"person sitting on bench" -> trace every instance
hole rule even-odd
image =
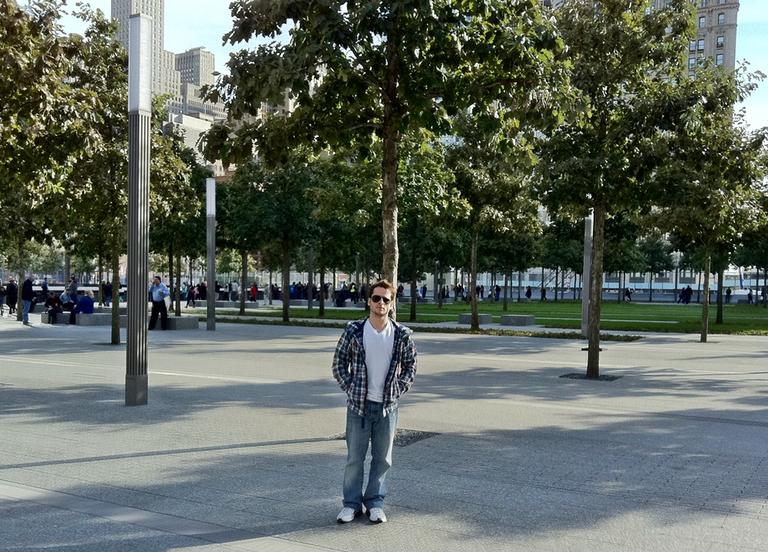
[[[70,315],[69,324],[76,324],[76,316],[78,313],[89,314],[93,314],[94,310],[94,296],[92,290],[86,290],[84,295],[80,296]]]
[[[45,302],[46,312],[48,316],[48,322],[55,325],[58,314],[63,313],[63,308],[62,303],[58,296],[53,292],[49,292],[48,296]]]

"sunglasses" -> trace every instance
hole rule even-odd
[[[392,301],[390,300],[392,299],[375,294],[371,296],[371,301],[375,303],[379,303],[381,301],[385,302],[384,303],[384,304],[388,304]]]

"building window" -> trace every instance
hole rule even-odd
[[[716,65],[719,66],[723,65],[724,61],[724,55],[722,54],[717,54],[716,57]]]
[[[694,69],[696,66],[696,58],[694,57],[689,57],[688,64],[688,66],[689,70]]]
[[[704,28],[706,25],[706,17],[704,16],[700,16],[698,20],[698,27],[700,28]]]
[[[699,39],[698,42],[697,47],[698,51],[704,51],[705,47],[705,40],[703,39]]]
[[[718,35],[716,39],[716,47],[719,48],[723,48],[724,46],[724,36],[722,35]]]
[[[690,53],[694,53],[696,50],[696,42],[695,40],[691,40],[689,44],[689,51]]]
[[[708,2],[708,0],[700,0],[700,7],[703,8],[707,6]]]
[[[719,5],[723,5],[726,4],[726,0],[718,0],[717,4]]]
[[[718,13],[717,19],[718,23],[718,25],[724,25],[725,23],[725,13]]]

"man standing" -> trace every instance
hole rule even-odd
[[[148,290],[151,295],[152,303],[151,315],[149,323],[149,330],[154,330],[157,320],[159,314],[161,318],[161,326],[162,330],[166,330],[168,317],[165,299],[170,293],[166,285],[162,283],[159,276],[155,276],[152,284]]]
[[[75,276],[72,276],[69,283],[67,284],[66,289],[67,294],[76,301],[76,297],[78,292],[78,285]]]
[[[24,325],[30,325],[29,320],[29,314],[34,297],[33,286],[30,276],[27,276],[22,285],[22,295],[23,307],[22,320]]]
[[[9,316],[13,315],[16,312],[18,296],[18,288],[16,282],[14,278],[10,278],[7,286],[6,287],[6,303],[9,308]]]
[[[398,414],[398,399],[409,390],[413,383],[416,371],[416,352],[410,329],[394,322],[388,317],[397,294],[393,284],[384,279],[371,286],[371,294],[368,300],[369,314],[368,318],[348,323],[337,345],[333,361],[333,376],[347,395],[346,438],[348,452],[343,485],[343,508],[336,518],[339,523],[349,523],[367,510],[371,523],[387,522],[382,506],[386,495],[386,475],[392,464],[392,454]],[[366,489],[363,494],[364,462],[370,442],[372,457]]]

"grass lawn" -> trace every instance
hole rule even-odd
[[[602,303],[602,315],[601,330],[614,330],[664,332],[685,332],[696,333],[700,332],[701,305],[695,304],[688,305],[664,303],[620,303],[608,301]],[[537,323],[551,328],[580,329],[581,305],[578,301],[560,301],[517,303],[509,302],[508,314],[533,314]],[[724,324],[715,324],[716,306],[710,308],[710,333],[768,335],[768,309],[751,305],[724,305]],[[431,304],[418,304],[416,322],[456,322],[458,314],[471,312],[468,304],[447,304],[441,309]],[[341,309],[326,309],[324,318],[328,320],[350,320],[362,317],[365,313],[361,307]],[[501,304],[481,302],[480,312],[492,314],[495,322],[500,321],[500,315],[505,313]],[[306,308],[290,308],[290,318],[318,318],[318,307],[310,310]],[[271,317],[281,317],[280,309],[246,310],[246,316]],[[398,319],[408,321],[411,306],[400,304]],[[217,309],[217,313],[223,315],[237,314],[237,309]],[[196,311],[204,314],[203,308]]]

